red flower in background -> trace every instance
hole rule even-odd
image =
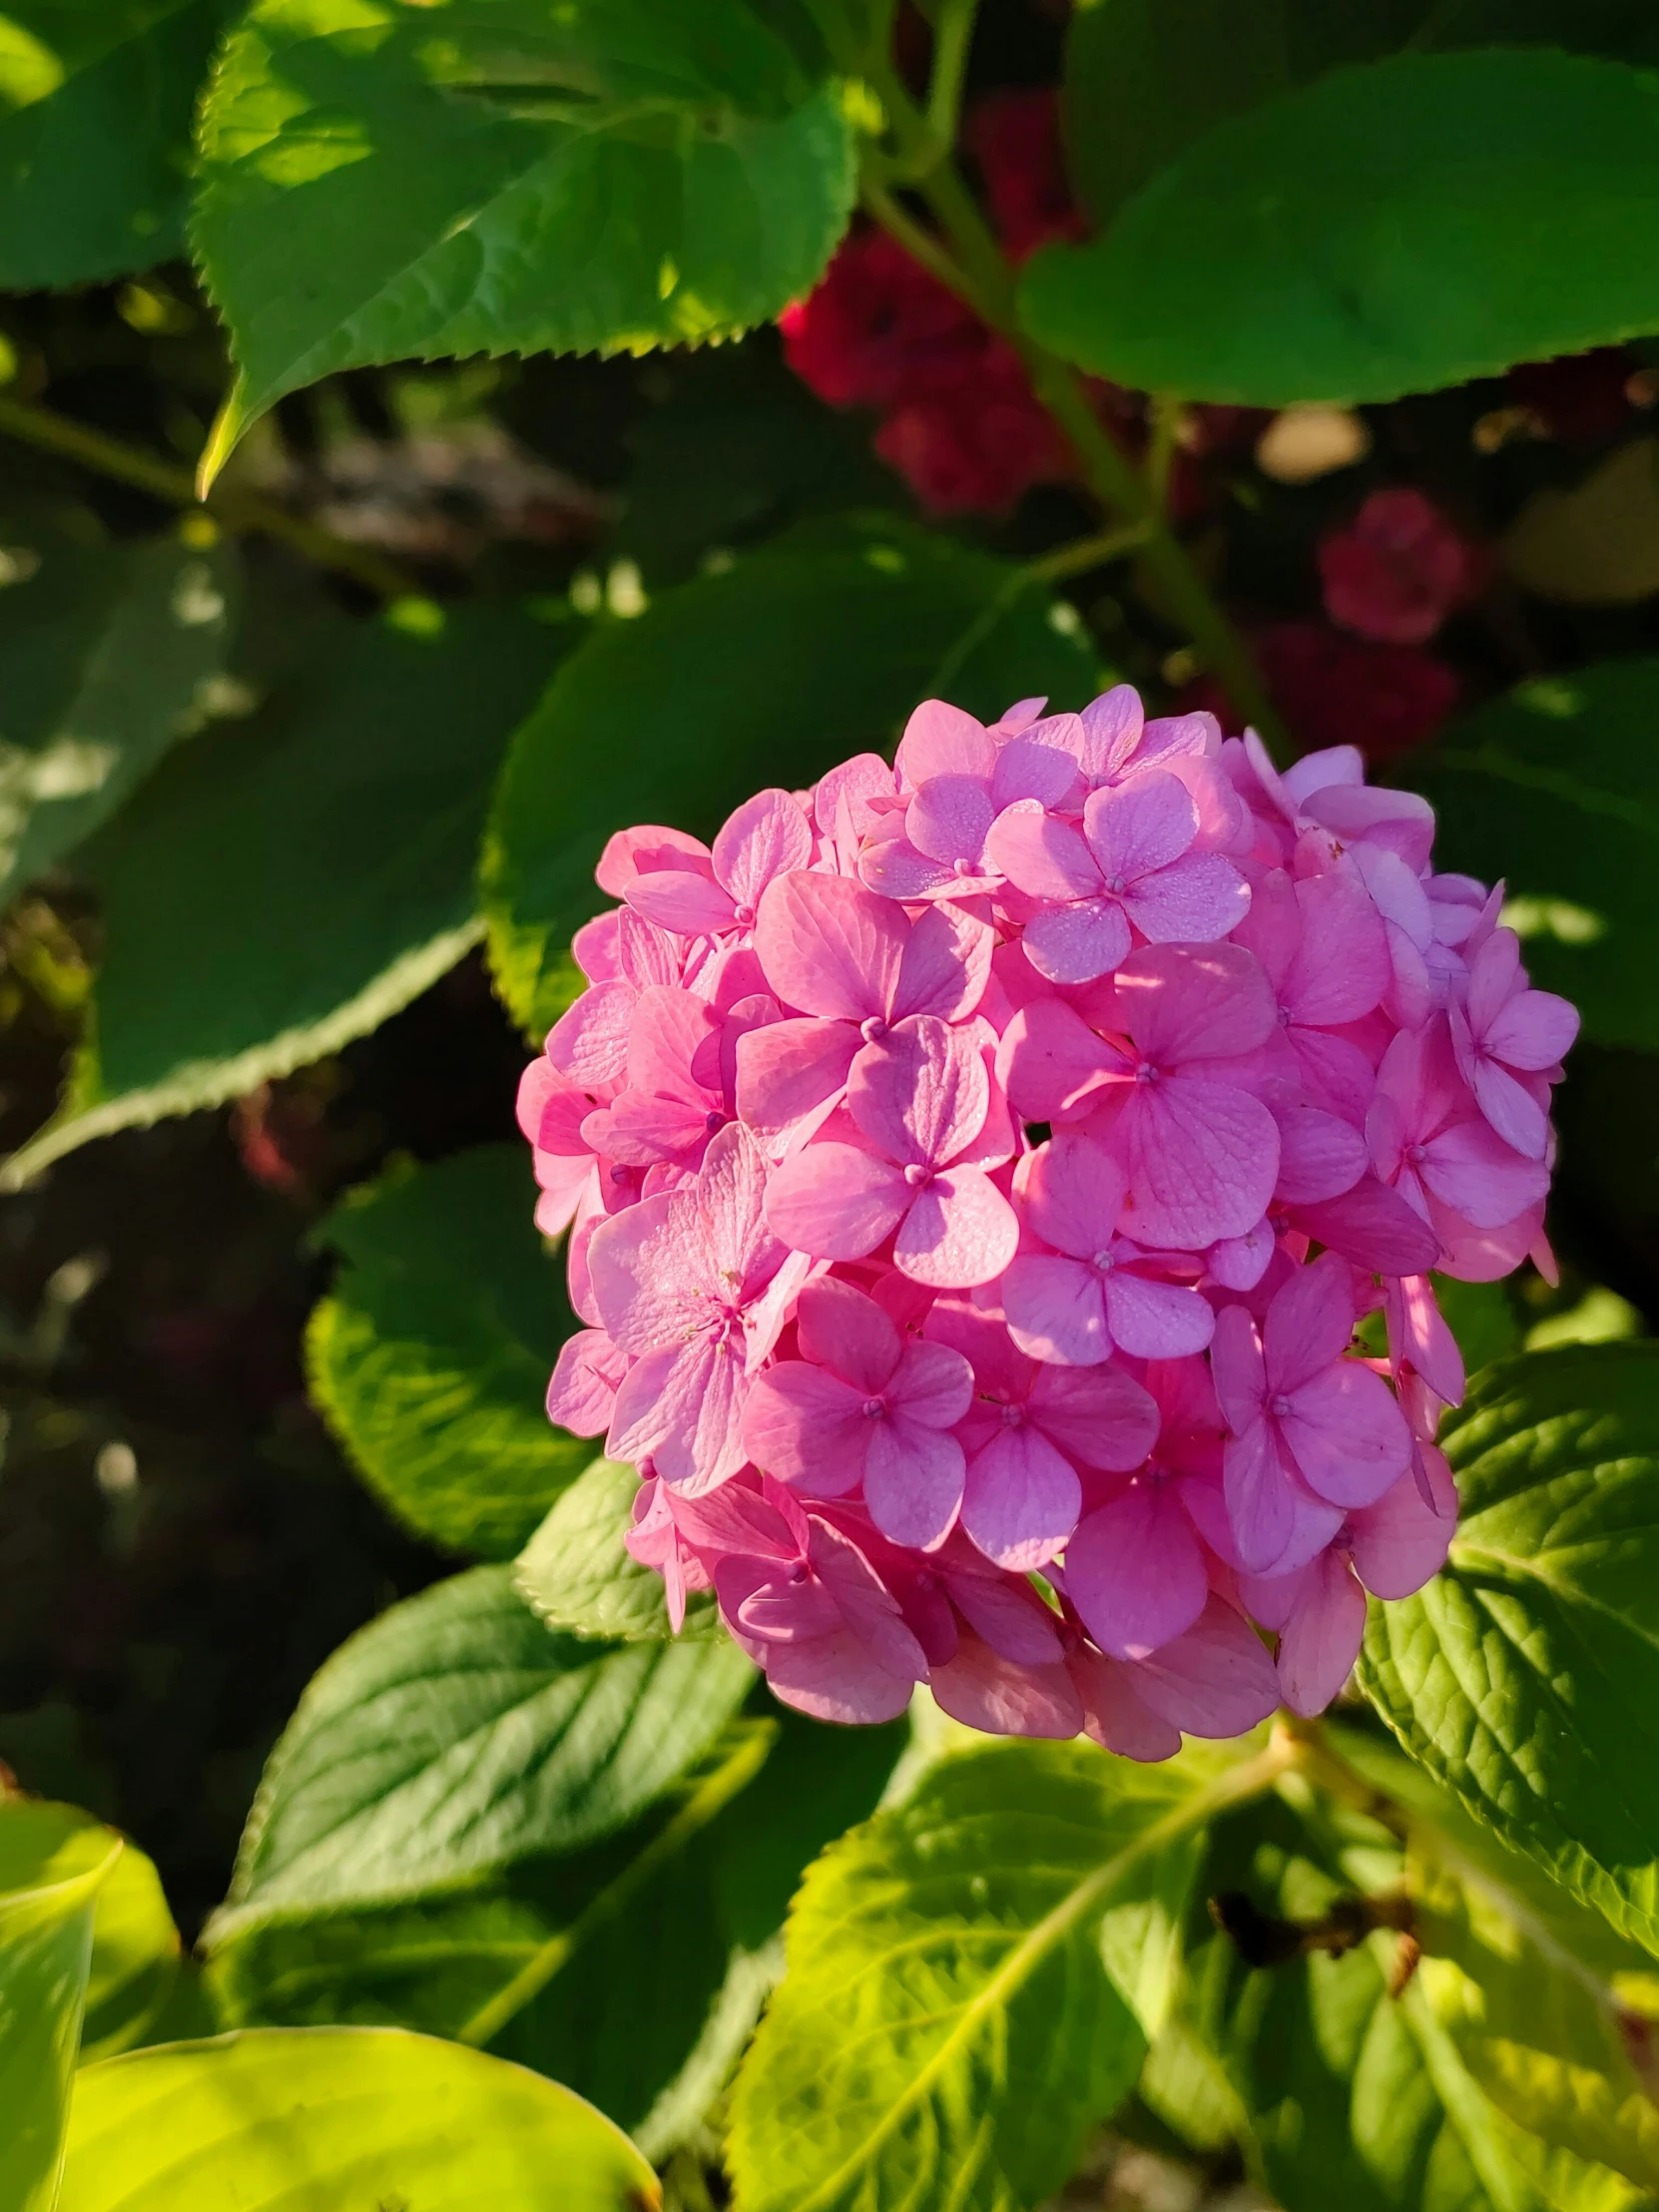
[[[1333,621],[1365,638],[1399,645],[1420,645],[1433,636],[1450,611],[1468,596],[1478,577],[1476,552],[1420,491],[1400,486],[1372,493],[1350,523],[1322,539],[1318,555],[1326,610]]]
[[[979,101],[968,120],[963,137],[981,172],[990,218],[1006,251],[1016,263],[1047,242],[1080,239],[1086,232],[1085,220],[1073,201],[1060,138],[1057,95],[1050,87],[996,92]]]
[[[1415,646],[1354,639],[1316,623],[1290,622],[1268,627],[1255,642],[1266,685],[1300,747],[1311,751],[1351,743],[1376,762],[1408,750],[1428,737],[1456,704],[1460,688],[1456,674],[1444,662]]]
[[[881,231],[852,232],[842,243],[819,285],[808,298],[789,306],[779,318],[789,364],[817,395],[832,405],[886,408],[971,382],[979,370],[988,335],[977,316]]]

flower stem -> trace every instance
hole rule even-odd
[[[190,509],[198,504],[193,476],[187,471],[47,408],[0,394],[0,434],[69,460],[93,472],[130,485],[172,505]],[[258,494],[228,487],[215,492],[206,503],[208,512],[232,533],[260,533],[286,544],[317,565],[348,576],[389,600],[419,594],[419,584],[374,550],[337,537]]]
[[[1050,583],[1063,581],[1102,567],[1144,547],[1155,532],[1155,524],[1145,519],[1066,543],[1025,563],[1023,573],[1029,580]]]
[[[1148,575],[1205,663],[1281,763],[1293,757],[1288,739],[1247,648],[1162,513],[1159,494],[1102,425],[1074,368],[1027,336],[1017,321],[1014,273],[952,160],[923,160],[934,142],[927,121],[918,113],[896,74],[884,64],[874,82],[899,154],[896,176],[910,175],[938,224],[944,246],[932,240],[880,183],[881,157],[876,157],[874,189],[866,186],[866,205],[884,228],[1021,353],[1036,396],[1071,445],[1089,488],[1105,508],[1128,525],[1147,525],[1142,556]]]
[[[979,0],[939,0],[934,24],[932,69],[926,109],[926,126],[946,157],[956,138],[963,85]]]

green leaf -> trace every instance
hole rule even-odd
[[[389,1609],[344,1644],[314,1677],[269,1763],[246,1830],[228,1902],[209,1928],[215,1943],[254,1921],[453,1887],[524,1859],[577,1849],[625,1826],[711,1744],[749,1688],[754,1670],[731,1641],[683,1647],[610,1647],[558,1636],[543,1626],[514,1592],[508,1567],[479,1567]]]
[[[94,990],[95,1055],[61,1114],[8,1165],[14,1183],[96,1135],[221,1102],[343,1046],[416,997],[476,942],[474,862],[491,784],[510,733],[533,703],[559,653],[560,637],[513,608],[477,606],[452,610],[435,636],[341,616],[306,629],[262,711],[248,723],[221,725],[169,759],[118,820],[83,847],[80,862],[102,895],[109,949]]]
[[[561,2212],[655,2212],[661,2194],[646,2160],[619,2130],[571,2091],[490,2056],[397,2029],[261,2030],[127,2055],[87,2069],[77,2083],[60,2212],[271,2212],[307,2205],[435,2212],[542,2212],[554,2190]]]
[[[732,0],[704,0],[690,12],[668,0],[551,9],[532,0],[444,0],[417,16],[379,0],[261,0],[225,49],[203,117],[195,239],[211,290],[230,327],[244,382],[208,468],[218,466],[243,426],[285,392],[349,365],[486,352],[629,350],[725,337],[770,318],[817,279],[848,219],[855,185],[850,132],[823,55],[774,27],[805,14]]]
[[[128,1840],[98,1896],[80,2052],[80,2064],[110,2057],[156,2038],[155,2031],[175,1994],[183,1963],[181,1941],[155,1864]]]
[[[21,291],[74,284],[146,269],[183,251],[194,107],[219,31],[235,11],[235,0],[10,0],[0,23],[0,288]]]
[[[820,552],[772,551],[660,595],[636,620],[601,627],[569,661],[513,744],[485,843],[483,878],[492,962],[509,1007],[529,1031],[542,1032],[562,1007],[560,961],[572,932],[600,903],[591,875],[606,838],[619,828],[655,820],[705,835],[759,786],[796,787],[862,749],[890,747],[914,704],[933,691],[989,717],[1023,694],[1050,692],[1058,706],[1082,705],[1093,687],[1095,664],[1086,640],[1054,625],[1054,603],[1017,568],[902,529],[858,546]]]
[[[636,1563],[623,1545],[639,1483],[634,1468],[600,1459],[593,1462],[555,1504],[515,1563],[518,1592],[550,1627],[582,1636],[658,1642],[672,1635],[661,1575]],[[703,1593],[690,1599],[683,1635],[697,1637],[720,1633],[711,1594]]]
[[[313,1311],[305,1339],[309,1392],[377,1496],[413,1531],[450,1549],[509,1558],[590,1457],[592,1447],[552,1427],[543,1408],[548,1381],[561,1342],[576,1327],[557,1267],[533,1225],[534,1187],[524,1146],[479,1147],[423,1169],[394,1173],[351,1195],[321,1231],[345,1260],[330,1296]]]
[[[221,678],[240,590],[240,562],[229,544],[201,553],[176,542],[88,547],[49,539],[43,546],[15,549],[11,557],[38,560],[38,568],[0,592],[0,680],[5,704],[0,729],[0,902],[38,875],[117,811],[173,743],[201,729],[222,701]],[[5,19],[0,18],[0,72],[3,76]]]
[[[53,2212],[86,1989],[98,1895],[123,1849],[115,1833],[72,1808],[16,1798],[0,1799],[0,2109],[7,2117],[0,2139],[0,2201],[12,2212]]]
[[[1387,1989],[1397,1937],[1377,1934],[1343,1957],[1315,1953],[1268,1968],[1248,1968],[1230,1938],[1217,1934],[1203,1942],[1189,1962],[1185,2006],[1204,2040],[1221,2055],[1250,2120],[1252,2157],[1283,2212],[1538,2212],[1543,2201],[1514,2155],[1506,2127],[1467,2072],[1416,1984],[1395,1999]],[[1305,1797],[1251,1808],[1218,1829],[1202,1881],[1206,1893],[1241,1890],[1260,1913],[1307,1922],[1320,1921],[1341,1897],[1397,1888],[1401,1863],[1388,1835],[1375,1824]]]
[[[1006,2211],[1040,2201],[1071,2173],[1086,2127],[1106,2117],[1130,2086],[1165,2007],[1172,1955],[1204,1824],[1217,1807],[1266,1783],[1274,1756],[1230,1767],[1211,1752],[1141,1769],[1083,1744],[1004,1743],[948,1759],[929,1773],[911,1799],[853,1831],[811,1868],[788,1925],[788,1971],[736,2083],[729,2154],[740,2212],[811,2212],[887,2203]]]
[[[1019,310],[1028,333],[1086,369],[1127,385],[1199,399],[1279,406],[1298,401],[1380,401],[1496,372],[1515,362],[1625,339],[1659,328],[1659,297],[1646,249],[1659,215],[1659,75],[1556,51],[1491,51],[1401,56],[1338,73],[1211,131],[1134,195],[1099,242],[1043,250],[1025,269]]]
[[[1659,1047],[1659,918],[1646,887],[1659,857],[1659,772],[1651,737],[1659,702],[1659,658],[1608,661],[1564,676],[1533,681],[1452,726],[1411,770],[1409,779],[1438,809],[1440,824],[1436,851],[1444,865],[1507,881],[1509,901],[1503,918],[1517,929],[1533,982],[1568,995],[1581,1009],[1586,1033],[1604,1043]]]
[[[1104,220],[1151,176],[1217,125],[1348,65],[1376,60],[1410,42],[1411,51],[1541,44],[1647,62],[1657,58],[1647,0],[1463,0],[1449,8],[1430,0],[1095,0],[1075,10],[1067,48],[1064,116],[1069,166],[1082,199]]]
[[[1361,1664],[1364,1689],[1407,1749],[1476,1816],[1628,1936],[1659,1952],[1659,1345],[1628,1343],[1533,1354],[1486,1370],[1441,1431],[1463,1504],[1447,1568],[1415,1598],[1373,1609]]]
[[[905,1737],[904,1725],[838,1730],[784,1711],[773,1721],[735,1723],[696,1772],[683,1778],[631,1829],[571,1859],[521,1866],[479,1890],[390,1909],[259,1927],[215,1954],[209,1982],[228,2022],[391,2021],[456,2036],[528,1971],[546,1975],[489,2037],[490,2049],[562,2079],[594,2100],[659,2158],[703,2111],[746,2037],[777,1969],[775,1936],[804,1866],[822,1847],[872,1810]]]

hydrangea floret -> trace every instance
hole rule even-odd
[[[655,825],[614,835],[596,873],[615,903],[574,941],[586,985],[523,1077],[518,1117],[534,1152],[542,1231],[567,1235],[571,1298],[582,1323],[551,1379],[549,1416],[641,1472],[629,1550],[663,1576],[673,1623],[701,1590],[786,1703],[834,1722],[886,1720],[925,1682],[944,1711],[982,1731],[1093,1739],[1139,1760],[1247,1729],[1282,1702],[1311,1715],[1338,1694],[1356,1658],[1369,1593],[1397,1600],[1437,1571],[1455,1528],[1456,1493],[1434,1434],[1464,1378],[1430,1275],[1484,1282],[1550,1256],[1541,1225],[1553,1151],[1548,1102],[1578,1020],[1565,1000],[1530,987],[1497,890],[1433,866],[1433,812],[1419,796],[1368,787],[1360,753],[1340,746],[1278,771],[1253,732],[1229,740],[1206,712],[1153,720],[1122,685],[1074,715],[1024,699],[989,727],[940,700],[916,708],[892,764],[863,753],[801,794],[767,790],[738,809],[711,844]]]

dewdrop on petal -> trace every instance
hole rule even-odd
[[[1434,1432],[1464,1376],[1430,1273],[1489,1281],[1538,1254],[1553,1147],[1548,1102],[1578,1020],[1564,999],[1531,989],[1496,891],[1432,866],[1433,813],[1414,795],[1373,790],[1348,746],[1276,770],[1253,733],[1227,740],[1208,714],[1151,720],[1122,685],[1074,715],[1025,699],[988,727],[943,701],[918,706],[891,765],[862,753],[802,794],[758,793],[707,846],[671,826],[620,831],[596,871],[616,904],[576,934],[586,984],[519,1089],[546,1234],[567,1233],[571,1299],[583,1326],[560,1354],[548,1414],[641,1472],[629,1550],[664,1577],[673,1622],[703,1589],[781,1699],[823,1719],[874,1723],[901,1711],[919,1682],[957,1719],[989,1732],[1092,1739],[1135,1759],[1167,1758],[1185,1735],[1236,1736],[1283,1702],[1311,1714],[1339,1691],[1356,1657],[1368,1600],[1405,1597],[1444,1562],[1457,1498]],[[1381,1314],[1387,1356],[1365,1358],[1355,1332]]]

